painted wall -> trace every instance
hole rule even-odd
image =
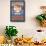
[[[28,37],[32,35],[32,34],[36,34],[36,32],[37,34],[36,29],[41,29],[46,30],[46,28],[44,28],[40,27],[36,21],[35,17],[36,15],[41,13],[40,6],[45,5],[46,5],[46,0],[25,0],[26,5],[25,8],[26,11],[24,12],[26,12],[25,17],[26,21],[25,19],[25,22],[10,22],[10,0],[0,0],[0,34],[4,33],[2,34],[4,34],[5,29],[4,31],[6,25],[15,25],[17,27],[18,31],[19,31],[18,36],[21,36],[23,33],[24,36],[28,36]],[[41,33],[40,32],[40,34],[41,34]],[[40,35],[40,37],[41,37],[41,36]]]

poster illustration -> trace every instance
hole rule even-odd
[[[25,2],[23,1],[11,1],[10,10],[10,20],[13,22],[24,22],[25,20]]]

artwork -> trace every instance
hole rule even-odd
[[[39,22],[41,27],[46,27],[46,6],[40,6],[40,8],[42,12],[42,13],[36,16],[36,18]]]
[[[24,22],[25,20],[25,2],[21,0],[20,1],[18,0],[14,1],[11,1],[10,10],[10,20],[13,22]]]

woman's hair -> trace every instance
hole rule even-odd
[[[40,6],[40,9],[46,9],[46,6]]]

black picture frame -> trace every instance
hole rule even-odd
[[[15,0],[13,1],[14,0],[10,1],[10,21],[13,22],[25,22],[25,1],[23,0]]]

